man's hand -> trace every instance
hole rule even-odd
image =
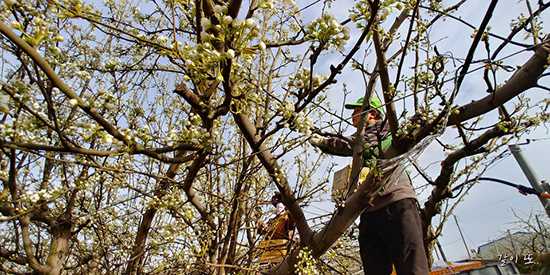
[[[326,145],[326,138],[324,138],[317,134],[313,134],[308,140],[311,145],[318,147]]]

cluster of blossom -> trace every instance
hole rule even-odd
[[[205,72],[214,72],[218,81],[224,81],[222,74],[219,71],[219,62],[224,59],[235,59],[239,56],[241,60],[250,64],[254,61],[252,56],[258,52],[256,50],[264,51],[267,47],[264,42],[258,41],[257,45],[250,45],[251,41],[257,39],[260,35],[260,27],[256,19],[252,18],[248,18],[244,21],[229,15],[227,6],[216,5],[214,8],[214,15],[215,19],[207,18],[202,18],[200,22],[202,29],[200,36],[201,43],[194,45],[189,45],[189,42],[185,42],[185,45],[177,44],[172,47],[183,48],[179,53],[182,57],[187,68],[187,74],[184,78],[184,82],[193,79],[198,82],[205,78],[209,77]],[[228,39],[232,39],[232,48],[221,50],[214,47],[212,43],[224,43]],[[233,62],[233,66],[238,69],[242,66],[239,62]],[[157,42],[168,40],[163,37],[158,37]],[[170,54],[170,52],[166,51],[162,54]]]
[[[148,203],[158,209],[165,208],[170,208],[174,207],[180,209],[181,209],[181,206],[185,204],[186,198],[186,197],[181,189],[177,188],[171,188],[167,194],[161,198],[155,197]]]
[[[44,200],[46,201],[50,199],[50,194],[45,191],[47,190],[41,190],[37,192],[27,191],[21,195],[21,198],[26,201],[33,203],[35,203],[39,201],[40,200]]]
[[[356,2],[356,5],[350,11],[350,19],[356,24],[357,28],[362,29],[366,27],[366,23],[369,19],[371,15],[371,9],[370,11],[369,1],[363,0]],[[380,21],[385,21],[389,15],[390,15],[394,8],[401,10],[404,8],[404,4],[408,6],[413,5],[408,1],[387,0],[385,1],[381,1],[380,14]]]
[[[280,183],[282,179],[285,179],[286,177],[286,176],[285,172],[280,170],[276,168],[275,169],[273,173],[273,176],[278,183]]]
[[[214,8],[214,15],[219,23],[220,24],[213,24],[211,20],[207,18],[202,18],[200,23],[203,30],[200,35],[202,42],[209,42],[216,40],[223,42],[230,37],[234,42],[235,49],[240,50],[248,44],[246,42],[259,37],[259,26],[254,18],[247,18],[244,22],[238,18],[234,18],[229,15],[227,6],[216,5]],[[231,49],[226,52],[226,57],[230,58],[234,58],[235,51]],[[265,44],[258,46],[260,50],[265,50]],[[218,34],[218,36],[212,34],[210,30],[215,30]]]
[[[75,77],[78,79],[86,81],[90,79],[91,79],[92,75],[87,71],[82,69],[88,67],[85,60],[81,59],[82,60],[75,60],[72,62],[67,62],[63,63],[63,67],[62,65],[58,74],[63,75],[68,79]],[[81,84],[77,83],[79,84],[72,84],[76,87],[81,87]],[[78,90],[80,89],[76,89],[74,90]]]
[[[36,14],[33,19],[33,20],[28,22],[29,26],[23,30],[22,24],[17,21],[12,21],[10,24],[11,28],[17,30],[22,33],[27,41],[32,43],[36,45],[40,45],[44,42],[51,41],[62,41],[63,37],[59,36],[59,38],[55,35],[57,31],[48,24],[45,20],[45,14]]]
[[[182,123],[184,127],[181,129],[170,129],[164,139],[165,142],[169,143],[175,141],[187,141],[192,143],[196,145],[210,145],[214,143],[219,145],[221,144],[219,128],[219,122],[215,121],[213,127],[213,129],[210,133],[207,129],[200,126],[202,121],[199,115],[195,114],[191,114],[189,118],[183,121]]]
[[[421,128],[427,123],[432,120],[436,117],[434,110],[428,107],[420,107],[415,118],[410,117],[406,119],[406,123],[402,124],[399,129],[397,135],[408,135],[412,133],[416,130]]]
[[[287,101],[280,103],[278,110],[283,113],[282,114],[285,119],[290,119],[294,113],[295,111],[294,103],[290,101]]]
[[[13,137],[15,131],[13,127],[13,123],[11,122],[4,122],[4,124],[0,124],[0,136],[4,139],[8,138],[9,137]]]
[[[350,30],[348,26],[343,27],[339,24],[334,15],[327,13],[326,12],[323,16],[315,20],[310,21],[306,26],[305,30],[307,34],[307,38],[323,43],[326,49],[332,46],[340,50],[341,51],[345,51],[345,46],[347,42],[350,38]]]
[[[294,266],[298,275],[314,275],[319,274],[319,272],[316,265],[316,261],[311,254],[310,250],[306,248],[303,248],[299,253],[297,257],[298,261]]]
[[[312,119],[308,116],[306,114],[304,110],[300,112],[295,114],[294,119],[295,126],[298,131],[299,132],[306,135],[308,138],[312,134],[311,130],[313,127],[313,123]]]
[[[12,133],[11,137],[15,140],[15,138],[18,142],[39,143],[47,143],[50,141],[49,138],[41,133],[41,129],[35,126],[34,122],[26,116],[21,122],[15,122],[17,126],[14,126],[10,123],[6,123],[6,134]],[[38,116],[42,116],[42,119],[47,119],[46,115],[42,112],[38,112]]]
[[[106,92],[102,89],[98,89],[96,94],[87,91],[82,93],[81,96],[82,99],[87,101],[90,106],[99,107],[106,108],[104,109],[111,110],[116,106],[112,103],[110,103],[114,101],[114,94],[111,92]],[[74,107],[79,105],[79,100],[75,98],[70,98],[68,102],[70,106]],[[96,104],[98,101],[101,102],[101,106],[97,106]],[[56,87],[54,92],[59,93],[59,91]]]
[[[278,109],[282,114],[284,118],[288,120],[292,120],[291,123],[293,123],[293,127],[298,130],[298,132],[302,133],[309,137],[312,133],[311,130],[313,127],[313,122],[311,118],[307,116],[304,110],[300,112],[296,113],[294,108],[294,104],[290,101],[285,102],[280,104]],[[287,121],[284,126],[289,129],[290,125]]]
[[[261,1],[261,3],[259,3],[259,7],[262,8],[270,10],[274,8],[275,6],[276,1],[274,0],[267,0],[265,1]],[[284,7],[294,7],[296,4],[296,0],[282,0],[282,3]]]
[[[111,102],[114,102],[114,95],[111,91],[107,92],[101,89],[98,89],[97,92],[97,96],[98,94],[97,100],[99,100],[103,102],[103,107],[109,110],[110,110],[114,109],[115,105]]]
[[[328,79],[328,76],[319,73],[315,73],[312,77],[311,72],[309,68],[299,68],[295,76],[289,76],[289,86],[294,87],[298,89],[302,89],[309,86],[310,81],[313,89],[319,86]]]
[[[59,43],[64,41],[65,39],[59,32],[59,26],[50,20],[56,16],[48,16],[53,13],[53,6],[49,6],[45,11],[37,10],[36,3],[32,3],[28,1],[17,1],[19,10],[27,12],[31,20],[22,21],[17,18],[10,23],[10,27],[17,32],[29,43],[38,46],[36,50],[43,55],[48,62],[52,64],[59,64],[57,58],[61,53],[61,49],[56,45]]]
[[[108,58],[103,62],[103,66],[105,70],[116,70],[121,68],[122,63],[120,59],[118,58]]]
[[[203,72],[207,71],[218,70],[218,63],[222,58],[222,54],[218,51],[209,43],[200,44],[195,47],[191,46],[186,44],[183,48],[185,62],[185,66],[187,67],[189,76],[184,77],[185,82],[192,78],[196,81],[200,81],[208,76]],[[222,75],[218,72],[218,80],[223,81]]]

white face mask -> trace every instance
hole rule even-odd
[[[279,202],[280,203],[277,203],[275,207],[274,212],[277,215],[279,215],[283,213],[285,209],[285,207],[283,203]]]

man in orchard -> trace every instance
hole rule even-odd
[[[381,190],[373,200],[371,205],[361,214],[359,241],[361,256],[365,275],[390,275],[394,266],[398,275],[410,274],[419,275],[429,275],[429,269],[424,247],[417,197],[402,164],[399,164],[395,171],[386,179]],[[389,124],[384,122],[383,118],[381,101],[377,97],[372,97],[366,119],[366,126],[364,134],[365,146],[363,153],[363,166],[370,167],[391,145],[392,137],[389,128]],[[353,136],[347,139],[336,137],[322,137],[314,134],[309,140],[312,145],[320,148],[323,152],[340,156],[352,156],[353,152],[352,146],[349,140],[353,140]],[[345,109],[353,109],[352,120],[354,128],[358,126],[363,100],[361,97],[356,103],[346,104]]]

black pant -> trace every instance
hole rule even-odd
[[[428,264],[423,242],[423,237],[417,203],[414,199],[404,199],[390,204],[376,211],[362,214],[361,216],[359,241],[360,247],[360,251],[365,275],[390,275],[392,272],[392,265],[394,266],[398,275],[425,275],[429,274]]]

